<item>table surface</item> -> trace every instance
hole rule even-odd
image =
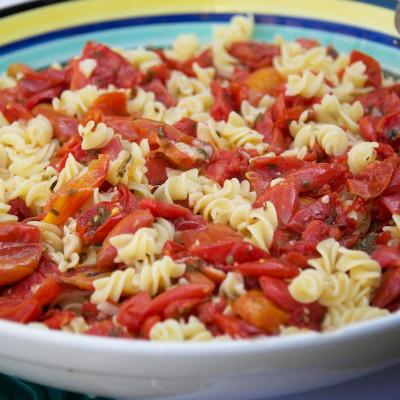
[[[363,400],[398,400],[400,397],[400,364],[374,374],[345,383],[318,390],[295,395],[285,396],[268,400],[335,400],[339,399],[344,400],[356,399],[362,396]],[[25,0],[0,0],[0,8],[3,8],[29,2]],[[167,399],[169,400],[183,400],[182,395],[181,397]],[[185,396],[184,400],[191,400],[192,396]],[[196,396],[196,400],[202,400],[202,399]],[[203,400],[213,400],[207,398]]]

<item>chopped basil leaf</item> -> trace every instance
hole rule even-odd
[[[121,163],[118,169],[117,174],[118,177],[123,177],[125,173],[126,168],[129,162],[132,158],[132,155],[129,155],[129,157],[121,162]]]
[[[373,251],[375,250],[376,241],[378,236],[378,233],[370,233],[368,236],[358,241],[354,247],[354,249],[363,251],[369,254]]]
[[[308,182],[306,179],[302,179],[302,187],[305,188],[309,188],[310,186],[309,180]]]
[[[164,133],[163,127],[159,127],[158,130],[158,134],[160,138],[166,138],[165,131]]]
[[[60,212],[54,208],[51,208],[50,211],[51,212],[55,215],[58,216],[60,215]]]
[[[76,193],[77,191],[77,189],[71,189],[67,191],[67,195],[70,196]]]

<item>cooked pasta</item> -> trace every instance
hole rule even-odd
[[[255,19],[250,15],[238,15],[214,28],[211,43],[201,43],[195,34],[185,31],[163,48],[112,48],[89,40],[80,55],[37,72],[21,65],[0,76],[0,251],[8,266],[0,272],[0,304],[14,303],[12,315],[0,309],[2,317],[44,329],[51,328],[77,334],[96,334],[154,341],[267,340],[272,335],[286,335],[312,331],[330,331],[399,311],[400,293],[392,281],[397,277],[400,238],[399,173],[400,134],[396,124],[400,101],[399,82],[384,76],[378,61],[356,49],[347,54],[308,37],[289,42],[278,36],[270,43],[252,40]],[[41,304],[27,314],[28,304],[37,304]],[[31,95],[27,87],[38,88]]]

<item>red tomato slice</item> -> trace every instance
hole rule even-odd
[[[139,202],[139,207],[142,209],[148,209],[154,217],[161,217],[171,219],[179,217],[184,216],[192,212],[188,209],[179,205],[174,204],[170,204],[153,199],[149,198],[145,198]]]
[[[104,115],[111,116],[128,116],[127,105],[127,96],[125,92],[108,92],[110,93],[105,93],[96,98],[92,105],[90,106],[89,111],[94,110],[101,110]]]
[[[241,338],[245,339],[250,338],[255,336],[264,335],[265,333],[264,331],[249,323],[239,318],[231,316],[220,314],[222,313],[215,313],[214,320],[224,333],[228,334],[233,338]]]
[[[370,254],[371,258],[378,262],[382,268],[395,267],[400,267],[400,249],[392,246],[381,246]]]
[[[20,243],[16,242],[12,243],[8,243],[0,242],[0,286],[13,284],[26,277],[36,270],[43,251],[43,243]]]
[[[128,339],[132,337],[119,326],[115,324],[111,319],[106,319],[108,320],[94,322],[93,326],[84,332],[84,334],[89,335],[101,336],[112,337],[124,338]]]
[[[252,289],[245,294],[241,296],[232,303],[232,307],[235,313],[241,317],[246,322],[260,329],[268,334],[279,333],[279,327],[286,324],[287,314],[285,311],[279,308],[272,302],[265,298],[261,290]]]
[[[51,223],[57,225],[61,224],[69,218],[77,213],[81,207],[92,195],[95,188],[99,188],[105,180],[108,171],[110,156],[100,154],[98,159],[93,161],[86,169],[82,170],[80,174],[70,180],[56,192],[51,196],[43,212],[43,222]]]
[[[234,111],[233,102],[228,93],[227,89],[223,88],[219,82],[213,81],[211,84],[211,91],[214,98],[214,103],[210,109],[210,113],[213,118],[217,121],[221,121],[222,120],[227,121],[231,111]]]
[[[275,259],[271,258],[267,260],[261,260],[252,262],[242,263],[235,266],[235,270],[236,269],[242,274],[246,276],[253,276],[257,277],[264,276],[270,276],[278,278],[287,279],[296,277],[300,273],[298,266],[287,261],[283,259]]]
[[[400,267],[396,267],[387,269],[383,274],[382,282],[375,294],[375,295],[372,301],[373,306],[382,308],[388,306],[389,304],[400,296]]]
[[[22,223],[14,222],[16,223],[4,222],[0,224],[0,242],[7,243],[13,243],[17,242],[26,243],[37,243],[41,241],[41,233],[38,227]]]
[[[354,62],[361,61],[367,68],[365,73],[368,77],[365,86],[369,86],[371,85],[378,89],[382,86],[382,76],[381,67],[378,61],[372,57],[357,50],[353,50],[350,55],[350,64],[353,64]]]

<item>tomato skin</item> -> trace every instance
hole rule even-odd
[[[104,115],[111,116],[128,116],[129,114],[127,110],[127,97],[126,93],[122,92],[110,92],[108,93],[104,93],[97,97],[90,107],[88,113],[92,110],[101,110]],[[102,121],[96,121],[99,122],[104,122]]]
[[[83,266],[85,267],[75,269],[73,272],[66,272],[58,276],[58,278],[64,285],[64,286],[77,288],[94,292],[93,282],[94,280],[105,277],[110,276],[112,272],[101,269],[96,266]]]
[[[69,324],[74,318],[75,317],[75,313],[71,311],[62,311],[57,309],[53,309],[46,312],[41,319],[41,322],[49,328],[52,329],[60,329],[65,325]]]
[[[239,315],[243,320],[269,334],[277,333],[279,330],[279,326],[286,324],[287,313],[265,298],[261,290],[252,289],[245,294],[241,296],[233,302],[232,307],[235,313]]]
[[[248,166],[249,154],[241,148],[229,150],[222,149],[218,150],[208,164],[204,167],[203,171],[206,176],[222,185],[227,180],[235,177],[239,178],[243,176],[246,171]]]
[[[230,112],[235,111],[229,94],[225,88],[223,88],[219,82],[213,81],[211,84],[211,90],[212,94],[215,98],[214,103],[210,109],[210,113],[213,118],[217,121],[221,121],[222,120],[227,121],[229,116]]]
[[[144,310],[148,308],[151,301],[151,297],[147,291],[142,291],[122,303],[119,313],[117,315],[117,319],[118,323],[127,328],[129,332],[134,333],[138,332],[142,323],[145,318],[144,314]]]
[[[271,258],[267,260],[261,260],[234,265],[236,269],[242,274],[246,276],[253,276],[257,277],[264,276],[270,276],[278,278],[287,279],[296,277],[300,272],[298,267],[290,262],[283,259],[277,259]]]
[[[175,300],[169,303],[166,307],[163,312],[163,319],[173,318],[178,320],[181,318],[187,318],[191,314],[193,309],[195,309],[203,302],[203,298],[194,298],[190,299],[183,299]]]
[[[309,304],[303,304],[298,308],[294,310],[288,315],[287,322],[289,326],[291,325],[296,326],[301,329],[301,328],[312,329],[310,330],[321,331],[322,329],[322,324],[326,311],[326,307],[322,306],[318,302],[314,302]]]
[[[258,197],[253,206],[256,207],[261,207],[268,201],[272,202],[276,210],[280,227],[285,228],[289,221],[294,214],[298,206],[298,190],[294,181],[289,179],[274,186],[269,185],[259,197]]]
[[[298,302],[292,298],[288,289],[289,284],[285,281],[281,279],[269,276],[263,276],[259,278],[259,282],[263,291],[265,297],[272,302],[282,309],[288,311],[294,311],[302,305]]]
[[[20,222],[24,220],[33,216],[31,210],[27,206],[24,200],[20,199],[21,198],[17,198],[12,200],[7,204],[11,206],[11,207],[8,213],[8,214],[17,216],[18,217],[18,221]]]
[[[114,246],[111,245],[110,238],[117,235],[129,233],[134,234],[139,229],[143,227],[149,227],[152,225],[154,218],[150,211],[146,210],[137,210],[127,215],[107,234],[97,258],[97,264],[98,268],[107,270],[111,268],[115,265],[114,260],[117,255],[117,251]]]
[[[362,61],[365,66],[367,67],[366,71],[366,75],[368,76],[365,86],[369,86],[371,85],[378,89],[382,86],[382,79],[381,68],[379,62],[372,57],[361,52],[357,50],[353,50],[350,54],[350,65],[358,61]]]
[[[382,194],[388,186],[392,178],[394,171],[397,166],[397,161],[396,157],[390,157],[380,162],[376,161],[370,164],[359,174],[353,179],[347,179],[346,186],[349,192],[363,198],[365,200],[370,200]]]
[[[280,54],[280,47],[276,45],[269,44],[256,42],[249,40],[247,41],[241,41],[233,42],[229,48],[228,51],[231,55],[239,60],[241,64],[246,66],[253,70],[257,70],[264,67],[271,66],[273,57]]]
[[[22,104],[18,103],[14,103],[10,102],[3,108],[1,112],[10,124],[20,119],[30,120],[30,119],[34,117],[32,113],[25,107]]]
[[[180,239],[185,246],[189,248],[196,245],[200,245],[213,244],[222,241],[241,241],[242,237],[238,233],[228,226],[220,223],[213,223],[205,226],[199,229],[193,230],[188,230],[180,233],[179,236]]]
[[[154,92],[156,101],[158,101],[162,103],[168,108],[176,106],[177,102],[173,95],[169,92],[163,83],[158,79],[154,79],[149,83],[143,85],[144,90]]]
[[[261,98],[265,94],[273,95],[276,89],[281,85],[284,80],[278,72],[274,67],[267,66],[256,70],[249,75],[245,81],[246,85],[248,86],[249,96],[253,102],[257,99]]]
[[[176,231],[183,231],[187,230],[191,231],[199,229],[204,227],[208,225],[208,222],[202,216],[189,213],[184,216],[176,218],[173,222]]]
[[[382,268],[395,267],[400,267],[400,249],[392,246],[381,246],[370,254],[371,258],[378,262]]]
[[[294,181],[299,192],[300,193],[311,191],[339,179],[346,172],[346,168],[339,164],[317,163],[319,164],[311,164],[301,167],[295,171],[288,172],[285,176],[286,180],[288,177]]]
[[[60,290],[59,286],[54,277],[50,276],[44,278],[41,274],[34,272],[14,285],[9,291],[0,298],[0,318],[18,322],[27,323],[37,319],[41,316],[42,307],[54,301],[59,294]]]
[[[43,251],[43,243],[22,243],[18,242],[14,243],[8,243],[0,242],[0,286],[13,284],[29,275],[36,270]]]
[[[16,242],[25,243],[37,243],[41,241],[41,233],[39,228],[35,226],[17,222],[4,222],[0,224],[0,242],[5,243],[12,243]]]
[[[120,327],[118,325],[114,324],[112,320],[108,318],[108,320],[94,322],[93,326],[86,330],[83,334],[90,335],[98,336],[115,337],[128,339],[132,337]]]
[[[70,87],[71,90],[77,90],[89,84],[95,85],[101,88],[107,88],[109,84],[113,84],[119,88],[133,88],[139,83],[140,77],[140,72],[133,67],[126,59],[103,44],[93,41],[88,41],[85,45],[83,49],[81,58],[71,60],[70,65],[73,69]],[[86,78],[79,69],[79,63],[83,60],[89,58],[97,60],[97,65],[90,77]]]
[[[221,313],[215,313],[214,320],[223,332],[227,334],[233,338],[240,338],[247,339],[256,336],[263,335],[266,333],[259,328],[239,318],[226,315],[224,315]]]
[[[243,241],[225,241],[217,243],[204,245],[196,245],[189,248],[190,252],[207,261],[229,265],[235,262],[239,262],[239,263],[256,260],[262,258],[268,258],[271,256],[267,252],[250,243]]]
[[[291,230],[297,233],[301,233],[305,228],[308,224],[316,220],[320,220],[324,221],[330,218],[334,223],[336,216],[342,212],[341,201],[337,193],[333,193],[328,195],[328,202],[322,200],[323,198],[318,199],[313,202],[309,205],[303,208],[296,212],[290,220],[287,226]]]
[[[100,154],[98,159],[93,161],[85,171],[85,169],[78,175],[70,180],[56,192],[51,196],[43,212],[43,222],[51,223],[57,225],[64,223],[69,217],[73,216],[92,195],[95,188],[99,188],[105,180],[108,171],[110,159],[109,155],[104,155]]]
[[[197,125],[198,125],[197,121],[195,121],[189,118],[184,117],[173,125],[174,127],[186,135],[194,137],[197,137]]]
[[[393,301],[400,296],[400,267],[394,267],[386,270],[383,274],[382,282],[375,294],[371,304],[376,307],[383,308],[389,305]]]
[[[146,198],[139,202],[139,207],[142,209],[148,209],[154,217],[170,218],[170,219],[179,217],[184,216],[192,212],[188,209],[184,207],[174,204],[170,204],[150,198]]]
[[[142,324],[140,328],[139,335],[140,339],[150,340],[150,332],[153,326],[157,323],[161,321],[161,317],[157,315],[153,315],[153,316],[148,317]]]

